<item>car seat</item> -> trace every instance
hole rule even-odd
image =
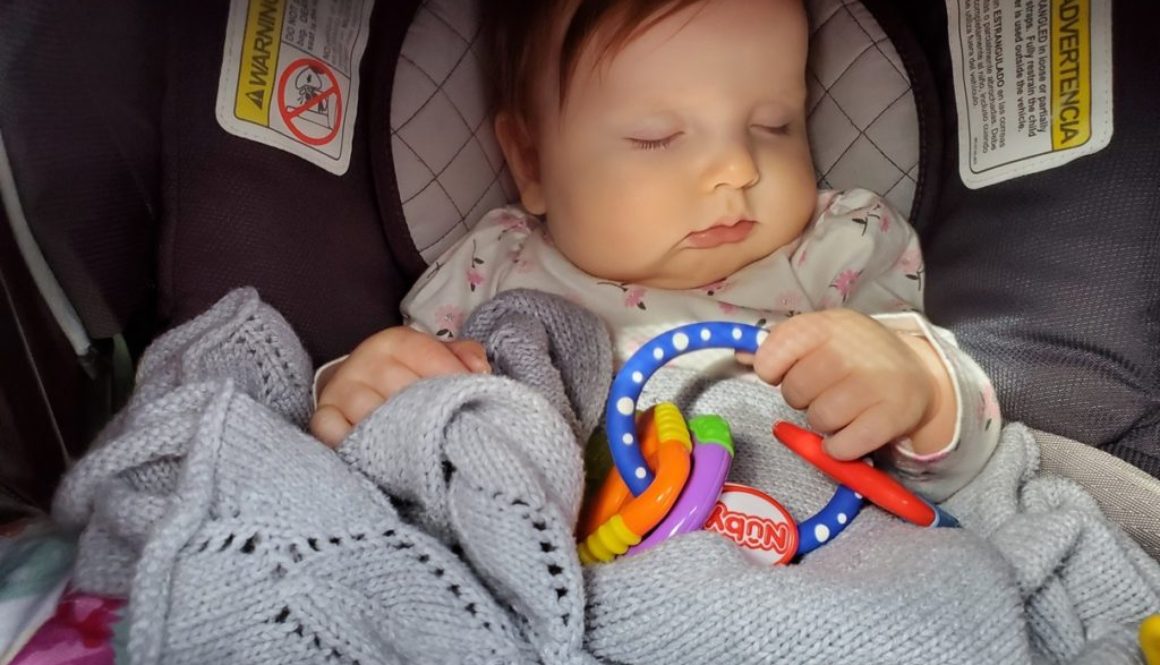
[[[0,284],[8,313],[0,321],[0,487],[10,506],[46,507],[60,474],[119,405],[131,386],[132,361],[158,332],[198,314],[232,287],[252,283],[295,327],[316,363],[337,356],[377,329],[399,323],[398,303],[424,267],[488,209],[512,195],[481,104],[473,5],[466,0],[396,0],[376,3],[369,20],[346,171],[334,174],[291,153],[225,132],[215,115],[230,7],[229,0],[103,3],[99,13],[79,0],[16,0],[0,6],[0,183],[5,221],[0,226]],[[959,128],[947,7],[954,16],[959,4],[904,0],[811,0],[811,142],[822,185],[875,188],[910,215],[925,244],[930,319],[951,330],[994,379],[1005,415],[1040,429],[1044,468],[1078,479],[1154,557],[1160,553],[1160,282],[1160,128],[1152,118],[1160,103],[1160,59],[1149,32],[1160,9],[1126,0],[1111,3],[1113,136],[1105,149],[1054,168],[971,190],[959,176]]]

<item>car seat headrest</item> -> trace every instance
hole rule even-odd
[[[516,192],[493,133],[482,83],[478,0],[428,0],[418,10],[404,41],[395,74],[390,115],[391,144],[398,189],[410,234],[423,259],[430,262],[468,231],[488,210],[516,199]],[[909,215],[916,199],[920,157],[919,126],[915,100],[906,68],[883,29],[862,3],[806,0],[812,34],[807,76],[809,137],[819,184],[829,188],[865,187],[883,195],[903,213]]]

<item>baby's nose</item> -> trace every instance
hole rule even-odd
[[[708,175],[708,182],[711,189],[725,188],[740,189],[751,187],[759,181],[760,175],[756,163],[748,146],[742,142],[734,142],[726,146],[722,153],[712,166]]]

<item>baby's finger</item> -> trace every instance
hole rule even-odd
[[[352,423],[349,422],[338,408],[332,405],[319,405],[312,417],[310,423],[310,431],[317,438],[331,448],[336,448],[339,444],[353,428]]]
[[[755,373],[766,382],[776,386],[782,382],[786,373],[796,362],[824,344],[830,339],[830,327],[824,313],[808,313],[796,316],[775,326],[759,348],[755,356],[753,365]]]
[[[395,355],[403,365],[418,377],[425,378],[470,373],[474,370],[453,350],[450,345],[428,335],[417,335],[407,339],[405,344],[396,350]],[[389,395],[394,393],[383,393]]]
[[[479,343],[473,340],[458,340],[447,344],[448,347],[469,370],[475,373],[489,373],[491,369],[486,354],[484,347]]]
[[[415,380],[414,375],[404,368],[396,365],[398,369],[390,372],[388,378],[381,387],[373,386],[358,380],[337,381],[330,385],[320,398],[320,406],[332,406],[338,409],[348,422],[357,424],[385,402],[393,394]]]
[[[849,460],[861,457],[883,446],[903,433],[903,428],[898,426],[899,419],[891,405],[883,401],[879,401],[859,414],[852,422],[824,441],[825,451],[833,457],[840,460]]]
[[[861,414],[881,399],[881,395],[870,389],[862,382],[851,377],[822,391],[809,405],[807,412],[807,421],[811,429],[820,433],[830,433],[837,432],[851,423]],[[783,395],[789,383],[789,379],[783,385]],[[797,371],[796,367],[789,375]]]
[[[796,409],[803,409],[810,406],[826,391],[837,388],[843,384],[851,374],[852,369],[846,358],[827,349],[815,349],[807,355],[796,362],[783,377],[781,385],[782,394],[787,404]]]

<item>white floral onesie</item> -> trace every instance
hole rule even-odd
[[[470,233],[432,264],[401,304],[406,324],[448,341],[455,338],[469,312],[501,291],[527,287],[558,294],[597,313],[609,326],[618,365],[655,335],[682,324],[707,320],[724,320],[769,326],[799,313],[845,306],[869,314],[896,331],[925,336],[936,347],[953,380],[959,417],[954,436],[941,451],[923,456],[912,452],[904,439],[885,452],[906,483],[936,500],[944,499],[970,480],[981,468],[998,442],[999,412],[991,383],[975,363],[958,349],[950,332],[934,327],[921,314],[925,276],[916,232],[878,196],[865,190],[820,193],[816,217],[796,241],[718,282],[697,289],[673,291],[597,279],[572,266],[554,247],[543,223],[517,206],[490,211]],[[674,359],[674,364],[718,372],[738,367],[728,351],[703,351]]]

